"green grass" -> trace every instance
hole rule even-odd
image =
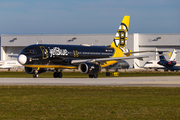
[[[180,76],[180,72],[120,72],[119,75],[119,77],[132,77],[147,76]],[[12,78],[16,77],[23,78],[32,78],[33,75],[32,74],[28,74],[25,72],[0,72],[0,78],[4,77],[8,77]],[[86,74],[82,74],[79,72],[63,72],[63,78],[88,78],[88,75]],[[43,78],[53,78],[53,72],[46,72],[38,75],[40,76],[38,77]],[[99,73],[98,77],[107,77],[105,73],[106,72],[103,72]]]
[[[107,119],[111,120],[118,119],[167,119],[180,119],[180,88],[169,88],[147,87],[103,87],[81,86],[20,86],[0,86],[0,119],[19,119],[17,120],[26,119],[48,119],[52,120],[63,119],[82,119],[89,120],[100,119],[104,120]]]

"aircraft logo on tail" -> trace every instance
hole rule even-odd
[[[115,36],[114,40],[111,45],[113,47],[117,46],[116,47],[126,48],[128,34],[128,30],[129,26],[130,16],[124,16],[124,17],[120,26],[119,27],[119,28]]]

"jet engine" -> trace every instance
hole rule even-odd
[[[29,74],[34,74],[36,69],[34,68],[29,67],[25,67],[25,72]],[[38,74],[43,73],[47,71],[48,70],[44,68],[40,68],[38,71]]]
[[[172,66],[176,65],[176,61],[170,61],[169,60],[168,65]]]
[[[159,61],[158,64],[160,65],[167,66],[165,65],[172,66],[176,65],[176,61]]]
[[[101,67],[99,65],[91,63],[82,63],[80,64],[79,65],[78,69],[81,73],[88,74],[93,74],[97,73],[101,71]]]

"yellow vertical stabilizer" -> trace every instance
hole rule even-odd
[[[171,52],[168,54],[170,58],[172,56],[172,52]]]
[[[129,26],[130,16],[126,16],[128,15],[124,16],[123,20],[122,21],[116,34],[112,43],[111,42],[111,47],[115,48],[116,47],[126,48],[127,40]]]

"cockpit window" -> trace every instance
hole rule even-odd
[[[26,49],[26,51],[25,49],[23,53],[28,53],[33,54],[37,54],[37,51],[32,49],[30,50]]]
[[[35,50],[30,50],[30,53],[33,54],[37,54],[37,51]]]
[[[24,50],[23,54],[24,53],[30,53],[30,50]]]

